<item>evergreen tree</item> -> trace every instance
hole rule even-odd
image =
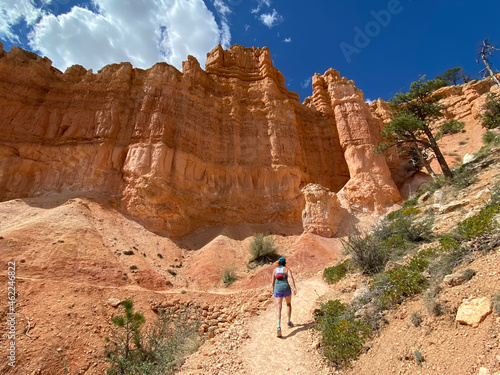
[[[433,152],[446,178],[452,178],[452,173],[437,143],[441,135],[462,131],[464,124],[455,120],[448,121],[439,126],[435,126],[436,121],[443,117],[441,106],[438,102],[440,98],[436,95],[431,95],[434,91],[442,86],[442,80],[438,79],[426,81],[424,76],[412,83],[408,92],[396,94],[388,103],[395,109],[392,117],[392,121],[384,128],[381,134],[386,141],[381,143],[378,148],[378,152],[384,152],[395,146],[401,153],[410,148],[430,174],[435,175],[428,160],[428,151]]]
[[[145,322],[145,318],[142,313],[134,312],[133,299],[128,299],[122,302],[122,306],[124,310],[124,314],[112,318],[112,323],[117,327],[121,329],[122,333],[115,339],[106,338],[106,341],[114,343],[116,347],[115,351],[109,354],[109,362],[113,365],[106,373],[112,375],[118,374],[122,375],[132,373],[134,373],[134,364],[140,361],[142,343],[141,342],[141,327]]]
[[[442,74],[437,76],[436,79],[438,80],[442,80],[445,85],[448,86],[453,85],[457,85],[457,84],[463,75],[464,77],[463,69],[460,67],[456,67],[449,69]]]

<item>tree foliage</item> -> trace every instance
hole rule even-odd
[[[460,79],[464,80],[463,79],[465,76],[464,72],[462,67],[455,67],[445,71],[443,74],[436,76],[436,80],[441,80],[444,84],[443,86],[457,85]]]
[[[457,121],[448,121],[440,126],[436,126],[436,122],[443,117],[442,108],[439,103],[440,97],[432,94],[435,90],[443,86],[443,81],[439,79],[427,80],[422,76],[418,81],[411,83],[409,92],[403,93],[398,93],[388,102],[395,110],[392,116],[392,121],[382,130],[381,135],[386,140],[379,145],[378,152],[384,152],[393,147],[397,148],[399,152],[409,154],[409,149],[417,159],[416,163],[424,166],[430,174],[434,175],[428,160],[430,154],[434,154],[446,178],[452,178],[452,173],[437,143],[438,140],[442,135],[461,131],[464,127]]]
[[[125,314],[113,317],[111,321],[115,327],[115,333],[110,337],[106,337],[105,341],[109,344],[107,348],[107,361],[112,365],[105,374],[112,375],[166,375],[173,374],[183,362],[185,356],[196,350],[198,343],[198,316],[191,311],[180,312],[173,309],[167,310],[163,309],[159,311],[158,319],[146,329],[142,329],[146,319],[142,313],[134,311],[133,300],[128,299],[121,303]]]
[[[106,374],[125,374],[130,373],[130,366],[139,359],[141,355],[140,350],[142,346],[141,339],[141,328],[145,321],[144,315],[138,312],[134,312],[133,299],[128,299],[122,302],[122,306],[125,314],[116,316],[111,319],[112,323],[117,327],[121,329],[121,333],[114,339],[106,338],[106,341],[111,342],[115,344],[115,350],[109,354],[109,362],[113,365]]]
[[[500,102],[499,98],[492,94],[489,94],[488,100],[486,104],[484,113],[477,115],[482,121],[482,126],[489,130],[498,128],[500,124]]]

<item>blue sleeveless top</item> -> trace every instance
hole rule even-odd
[[[278,267],[276,268],[275,277],[276,281],[275,282],[274,288],[274,292],[289,291],[291,291],[291,288],[288,282],[287,275],[284,271],[284,267]]]

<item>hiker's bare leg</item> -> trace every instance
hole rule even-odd
[[[289,297],[285,297],[285,299],[287,306],[287,316],[288,320],[291,320],[292,309],[291,300],[291,296],[287,296]]]
[[[281,319],[282,302],[283,298],[281,297],[276,297],[276,317],[279,322]]]

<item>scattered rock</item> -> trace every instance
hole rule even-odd
[[[421,204],[426,201],[431,197],[431,193],[428,191],[423,194],[423,195],[419,197],[418,202],[420,204]]]
[[[489,298],[486,297],[482,297],[471,300],[464,300],[458,309],[456,317],[456,321],[462,324],[469,325],[473,327],[477,327],[492,311],[492,304]]]
[[[463,158],[463,164],[466,164],[474,162],[477,158],[476,155],[467,153]]]
[[[442,201],[444,197],[444,191],[442,190],[438,190],[433,194],[434,202],[438,203]]]
[[[465,206],[468,202],[464,201],[460,201],[460,202],[455,201],[445,205],[437,204],[433,205],[433,210],[440,213],[441,214],[452,212],[461,207]]]
[[[116,308],[119,304],[120,306],[121,300],[116,298],[114,298],[112,297],[108,299],[107,304],[111,306]]]
[[[443,280],[444,284],[448,286],[457,286],[462,284],[467,281],[471,279],[470,275],[465,272],[459,272],[461,273],[456,273],[447,275]]]

